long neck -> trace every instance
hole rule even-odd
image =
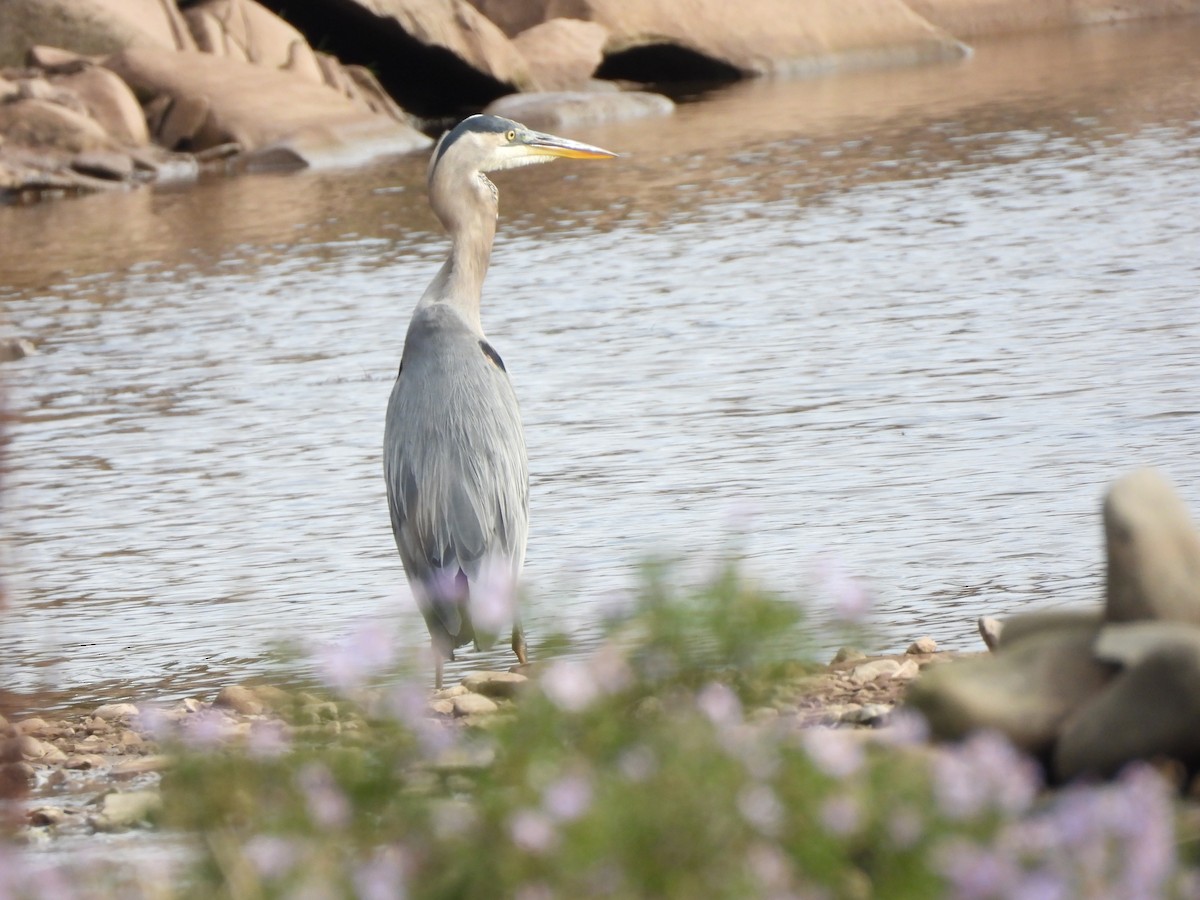
[[[480,307],[483,283],[487,272],[496,228],[497,203],[491,185],[477,175],[455,185],[447,185],[444,179],[435,178],[430,186],[430,201],[451,238],[451,249],[447,259],[427,289],[420,302],[421,307],[430,303],[444,303],[453,307],[482,334]]]

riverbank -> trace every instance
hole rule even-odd
[[[161,806],[158,785],[171,764],[170,748],[180,739],[193,746],[244,742],[250,745],[289,744],[302,735],[329,738],[370,727],[361,714],[318,694],[263,685],[229,685],[210,698],[189,698],[169,705],[150,702],[106,704],[86,711],[14,714],[0,724],[4,740],[2,780],[21,801],[15,839],[37,845],[59,837],[106,833],[149,827]],[[927,667],[974,654],[939,651],[931,638],[915,640],[904,654],[871,656],[847,647],[827,666],[814,668],[774,685],[769,701],[747,710],[748,722],[792,729],[817,727],[864,729],[885,727],[913,680]],[[542,678],[535,665],[530,676],[511,672],[473,672],[454,685],[429,695],[423,712],[429,722],[448,729],[490,729],[511,713],[521,694]],[[458,767],[458,760],[446,761],[447,772]]]
[[[667,94],[745,78],[812,75],[963,61],[972,53],[968,41],[1007,34],[1200,14],[1200,0],[1146,0],[1057,4],[955,0],[870,0],[848,6],[831,0],[807,4],[802,16],[788,0],[758,0],[733,6],[712,0],[645,2],[586,0],[571,4],[396,0],[383,5],[343,0],[294,5],[246,0],[207,0],[180,8],[174,2],[140,3],[133,0],[19,0],[0,8],[0,200],[15,202],[198,179],[206,174],[354,165],[380,156],[419,152],[464,112],[515,110],[533,127],[568,127],[671,115],[674,106]]]

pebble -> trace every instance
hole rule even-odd
[[[156,789],[147,791],[120,792],[114,791],[104,795],[100,802],[100,811],[90,822],[97,831],[112,831],[126,829],[146,822],[149,817],[161,807],[161,797]]]
[[[432,696],[432,700],[449,700],[462,695],[468,693],[468,689],[460,683],[434,692]]]
[[[440,699],[436,700],[431,700],[428,705],[429,710],[434,714],[440,716],[450,716],[454,715],[455,707],[452,699]]]
[[[103,756],[96,754],[84,754],[76,753],[67,757],[63,765],[65,769],[84,770],[100,768],[106,765],[106,761]]]
[[[16,722],[13,727],[21,734],[38,734],[43,732],[49,727],[47,722],[41,718],[34,717]]]
[[[836,652],[831,664],[835,664],[866,659],[867,655],[862,651],[857,648],[849,647],[842,647]]]
[[[891,676],[893,679],[904,680],[910,680],[916,677],[920,674],[920,666],[915,659],[906,659],[900,664],[900,668]]]
[[[28,734],[21,734],[16,740],[16,747],[22,758],[27,760],[40,759],[46,754],[46,746],[42,742]]]

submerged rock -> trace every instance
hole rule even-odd
[[[671,115],[676,105],[669,98],[655,93],[618,91],[604,92],[578,91],[513,94],[500,98],[489,105],[485,111],[490,114],[514,119],[532,128],[548,130],[589,126],[607,123]]]

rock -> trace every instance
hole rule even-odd
[[[1096,659],[1128,668],[1137,665],[1160,648],[1180,644],[1200,651],[1200,626],[1181,623],[1154,621],[1135,622],[1105,625],[1100,630],[1093,648]]]
[[[463,774],[471,774],[485,770],[494,764],[496,756],[495,747],[489,744],[476,744],[468,746],[457,746],[451,747],[441,753],[429,765],[430,769],[442,775]]]
[[[21,734],[31,734],[36,735],[44,733],[49,730],[50,726],[45,720],[39,717],[34,717],[13,723],[15,730]]]
[[[1162,619],[1200,623],[1200,538],[1186,508],[1169,482],[1157,470],[1145,468],[1124,476],[1112,485],[1104,502],[1104,516],[1107,556],[1106,618],[1114,623],[1143,619]]]
[[[462,680],[462,686],[472,692],[494,698],[512,698],[528,682],[528,678],[522,674],[507,672],[487,672],[472,672]]]
[[[584,87],[603,61],[603,49],[608,36],[607,30],[597,23],[565,18],[556,18],[536,25],[520,33],[512,42],[526,61],[534,84],[542,91],[556,91],[577,90]]]
[[[996,652],[981,657],[960,659],[926,670],[908,691],[907,703],[925,716],[935,737],[954,740],[978,729],[995,729],[1007,735],[1018,747],[1033,753],[1043,753],[1052,746],[1063,722],[1081,705],[1103,690],[1113,671],[1093,658],[1092,647],[1097,629],[1093,624],[1078,624],[1034,632],[1011,644],[1006,641]]]
[[[549,19],[552,15],[547,11],[552,7],[558,5],[558,0],[525,0],[515,3],[510,0],[470,0],[473,6],[507,35],[513,37]]]
[[[63,768],[75,770],[87,770],[105,767],[106,763],[104,757],[97,754],[87,753],[75,753],[67,757],[63,764]]]
[[[5,0],[0,5],[0,67],[15,67],[23,64],[31,48],[40,45],[48,45],[86,55],[106,55],[134,46],[159,47],[172,50],[194,48],[189,32],[175,4],[154,0]]]
[[[36,738],[28,734],[21,734],[16,739],[16,748],[21,757],[26,760],[33,760],[42,758],[45,755],[47,747],[40,741]]]
[[[22,338],[5,338],[0,340],[0,362],[12,362],[38,353],[32,341]],[[0,728],[7,723],[0,720]]]
[[[937,643],[932,637],[924,636],[915,641],[907,648],[906,653],[910,655],[925,655],[937,652]]]
[[[257,697],[253,689],[240,685],[227,685],[221,689],[213,702],[215,706],[225,708],[244,715],[261,715],[265,710],[265,706]]]
[[[65,821],[70,815],[61,807],[49,806],[41,806],[28,811],[27,820],[30,825],[37,827],[53,827]]]
[[[1103,621],[1103,617],[1099,612],[1087,611],[1043,611],[1018,615],[1004,621],[998,645],[1004,647],[1017,643],[1034,634],[1065,629],[1089,629],[1097,633]]]
[[[1110,776],[1131,760],[1171,757],[1194,769],[1200,762],[1200,646],[1176,643],[1155,649],[1115,679],[1109,688],[1084,705],[1065,722],[1054,756],[1054,772],[1063,780],[1087,775]]]
[[[437,700],[444,700],[451,699],[469,692],[467,688],[462,683],[434,691],[432,695],[432,699]]]
[[[60,106],[82,115],[89,115],[83,102],[75,93],[60,86],[56,85],[41,77],[31,77],[18,80],[18,99],[35,100],[40,100]]]
[[[100,810],[93,820],[93,825],[97,831],[108,831],[121,830],[148,823],[151,818],[162,806],[161,796],[157,790],[121,792],[116,791],[105,794],[100,801]]]
[[[277,15],[251,0],[205,0],[186,9],[184,14],[198,49],[204,52],[286,71],[313,84],[326,84],[324,72],[308,42],[298,30]]]
[[[1003,623],[994,617],[982,616],[977,619],[977,628],[980,636],[989,650],[995,651],[1000,644],[1003,627]]]
[[[0,130],[10,142],[44,150],[51,150],[74,154],[86,151],[115,149],[115,144],[101,126],[89,117],[52,102],[36,99],[25,99],[0,105]]]
[[[672,64],[665,53],[657,73],[651,51],[643,49],[671,44],[709,61],[709,71],[722,66],[735,75],[779,75],[958,59],[970,52],[961,42],[911,11],[905,4],[896,0],[858,0],[850,6],[842,0],[811,0],[805,4],[803,15],[797,15],[793,0],[759,0],[753,3],[732,4],[721,0],[694,0],[654,3],[643,0],[564,0],[553,7],[555,13],[600,23],[611,32],[606,48],[609,71],[620,70],[614,55],[640,49],[645,71],[628,75],[636,80],[658,80],[675,75],[667,67]]]
[[[16,99],[20,96],[20,88],[17,83],[4,78],[0,76],[0,103],[9,102]],[[0,139],[1,144],[3,139]]]
[[[36,783],[37,779],[37,769],[27,761],[18,761],[0,765],[0,794],[7,797],[16,795],[20,791]]]
[[[41,45],[30,47],[27,56],[27,62],[30,67],[40,69],[48,73],[57,74],[73,73],[80,71],[93,63],[93,58],[71,51],[56,47]]]
[[[443,48],[477,71],[503,84],[518,89],[532,88],[532,80],[524,58],[504,33],[465,0],[390,0],[386,4],[371,0],[356,0],[356,5],[377,19],[394,22],[406,33],[424,45]]]
[[[653,117],[667,116],[673,113],[675,106],[671,100],[663,95],[645,92],[620,91],[616,92],[556,92],[511,94],[500,98],[488,106],[485,111],[490,114],[510,118],[537,129],[551,129],[574,128]]]
[[[914,679],[920,674],[921,668],[919,663],[913,659],[906,659],[901,662],[898,670],[891,676],[893,680],[900,680],[904,681]]]
[[[856,665],[850,673],[850,677],[853,682],[861,684],[874,681],[878,679],[894,677],[901,670],[901,664],[893,659],[884,658],[871,660]]]
[[[856,661],[868,658],[865,653],[857,648],[845,647],[841,647],[836,653],[830,664],[836,664]]]
[[[122,761],[114,764],[109,771],[110,776],[119,779],[128,778],[150,772],[157,772],[166,768],[170,762],[170,757],[163,755],[149,755],[135,759]]]
[[[847,711],[840,717],[839,724],[845,724],[875,727],[885,724],[893,709],[890,705],[871,703]]]
[[[1168,0],[1135,0],[1129,3],[1118,0],[1089,0],[1067,3],[1040,3],[996,2],[992,0],[906,0],[907,5],[917,14],[934,24],[964,39],[1037,30],[1063,29],[1138,18],[1146,18],[1197,11],[1194,4],[1181,4]]]
[[[428,708],[433,715],[449,717],[454,715],[455,711],[455,706],[453,700],[449,699],[442,699],[440,700],[433,700],[429,701]]]
[[[183,145],[193,152],[235,141],[249,151],[274,146],[287,146],[312,165],[355,161],[381,154],[407,152],[429,146],[430,139],[413,128],[361,108],[326,87],[310,84],[288,74],[231,59],[220,59],[197,53],[168,53],[146,50],[129,50],[105,62],[142,97],[170,96],[167,117],[158,125],[172,149]]]
[[[104,704],[93,711],[92,716],[103,721],[110,721],[120,719],[130,719],[139,716],[139,708],[133,703],[114,703],[112,704]]]
[[[500,708],[493,700],[480,694],[472,693],[466,693],[452,699],[454,716],[459,717],[478,715],[484,715],[496,712]]]
[[[142,146],[149,143],[150,137],[144,113],[133,92],[122,79],[107,69],[97,66],[88,66],[80,71],[52,77],[52,83],[71,92],[79,98],[89,115],[119,144],[131,146]]]

